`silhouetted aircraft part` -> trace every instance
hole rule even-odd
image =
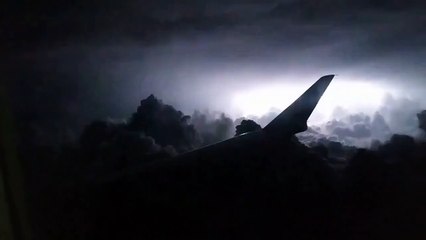
[[[293,103],[262,129],[257,131],[246,133],[224,141],[217,143],[192,151],[183,154],[178,156],[184,158],[191,155],[198,154],[202,154],[215,155],[215,157],[224,151],[241,151],[246,148],[252,146],[254,147],[260,144],[268,144],[278,140],[288,140],[295,134],[307,130],[307,121],[313,111],[327,88],[331,82],[335,75],[327,75],[322,77],[305,92]]]
[[[327,75],[322,77],[314,84],[292,104],[282,112],[273,120],[266,126],[264,127],[264,131],[268,133],[268,135],[293,135],[307,130],[307,121],[334,77],[334,75]]]

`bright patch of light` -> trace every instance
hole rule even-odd
[[[338,106],[351,112],[357,112],[372,113],[380,108],[386,95],[390,92],[382,86],[367,82],[347,81],[339,81],[337,77],[336,81],[332,82],[320,101],[317,106],[317,112],[330,116]]]
[[[336,77],[324,94],[310,120],[316,122],[322,121],[330,118],[335,108],[339,107],[352,111],[373,112],[379,108],[387,92],[384,88],[371,83],[358,81],[348,81],[340,80]],[[255,116],[259,117],[269,112],[273,109],[283,110],[299,97],[310,85],[304,84],[275,84],[260,86],[235,93],[233,97],[232,107],[245,116]]]
[[[239,92],[234,95],[232,102],[234,108],[241,112],[243,116],[247,116],[254,115],[259,117],[269,112],[273,109],[283,109],[288,106],[291,102],[295,100],[300,92],[298,88],[294,86],[290,85],[267,85],[269,86],[258,87],[244,91]]]

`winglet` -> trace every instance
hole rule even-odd
[[[317,105],[323,94],[331,82],[335,75],[327,75],[322,77],[315,83],[303,94],[293,103],[281,113],[266,126],[262,129],[269,134],[276,135],[293,135],[300,132],[307,130],[307,121],[313,111]]]

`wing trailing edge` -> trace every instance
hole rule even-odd
[[[307,130],[307,121],[310,116],[317,105],[319,101],[331,82],[335,75],[327,75],[322,77],[315,83],[304,93],[294,102],[267,125],[262,129],[266,132],[271,135],[279,136],[288,135],[293,135],[300,132]]]

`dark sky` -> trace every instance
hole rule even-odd
[[[208,1],[195,0],[179,1],[161,0],[85,1],[72,1],[15,1],[2,7],[0,35],[5,82],[11,87],[10,97],[20,112],[37,112],[42,116],[54,115],[82,123],[96,117],[122,117],[135,110],[139,100],[153,93],[165,101],[188,113],[196,109],[214,109],[236,115],[242,113],[230,106],[236,93],[282,84],[290,84],[305,87],[324,74],[337,73],[336,81],[347,82],[367,82],[398,93],[395,99],[403,95],[416,103],[414,109],[421,108],[426,101],[423,92],[426,84],[426,2],[419,0],[396,1],[376,0],[295,0],[273,1],[258,0]]]

